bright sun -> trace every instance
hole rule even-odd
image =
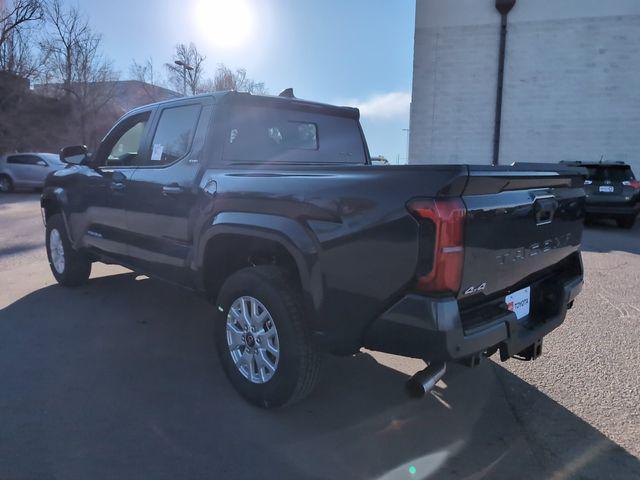
[[[199,0],[195,9],[195,19],[199,25],[203,35],[210,39],[217,46],[223,48],[228,48],[240,46],[245,43],[251,33],[253,26],[253,16],[252,11],[246,0]]]

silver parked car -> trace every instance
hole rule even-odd
[[[61,162],[57,154],[47,153],[18,153],[14,154],[10,154],[0,157],[0,192],[10,192],[16,188],[42,188],[46,177],[51,172],[64,168],[65,164]]]

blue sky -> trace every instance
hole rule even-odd
[[[382,154],[395,164],[398,157],[404,163],[406,155],[406,133],[402,129],[408,127],[412,69],[415,4],[414,0],[297,0],[230,0],[245,2],[239,20],[225,8],[226,0],[94,0],[80,0],[78,4],[96,31],[102,34],[105,52],[113,61],[122,78],[127,78],[132,60],[142,61],[151,56],[157,68],[169,59],[176,43],[193,41],[206,57],[204,74],[213,76],[217,64],[221,62],[232,68],[245,67],[252,78],[264,82],[272,95],[287,87],[293,87],[297,97],[313,100],[361,107],[363,124],[372,155]],[[228,29],[232,44],[221,39],[219,33]]]

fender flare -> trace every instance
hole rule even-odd
[[[73,247],[76,248],[76,244],[71,232],[67,216],[68,204],[68,199],[66,191],[60,187],[56,187],[54,188],[45,188],[41,196],[40,204],[42,210],[46,209],[48,205],[54,204],[59,206],[59,210],[65,226],[66,233]],[[46,227],[46,216],[43,211],[43,219]]]
[[[278,243],[285,248],[294,260],[300,277],[303,294],[310,300],[315,310],[321,304],[323,295],[322,276],[319,267],[318,256],[319,248],[314,236],[299,223],[292,219],[277,215],[241,212],[220,212],[206,225],[199,237],[192,262],[192,269],[202,272],[206,247],[210,241],[221,235],[240,235],[260,238]]]

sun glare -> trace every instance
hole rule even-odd
[[[243,45],[250,36],[253,26],[253,12],[246,0],[200,0],[197,4],[194,13],[198,24],[204,36],[209,39],[216,46],[223,48],[237,47]]]

